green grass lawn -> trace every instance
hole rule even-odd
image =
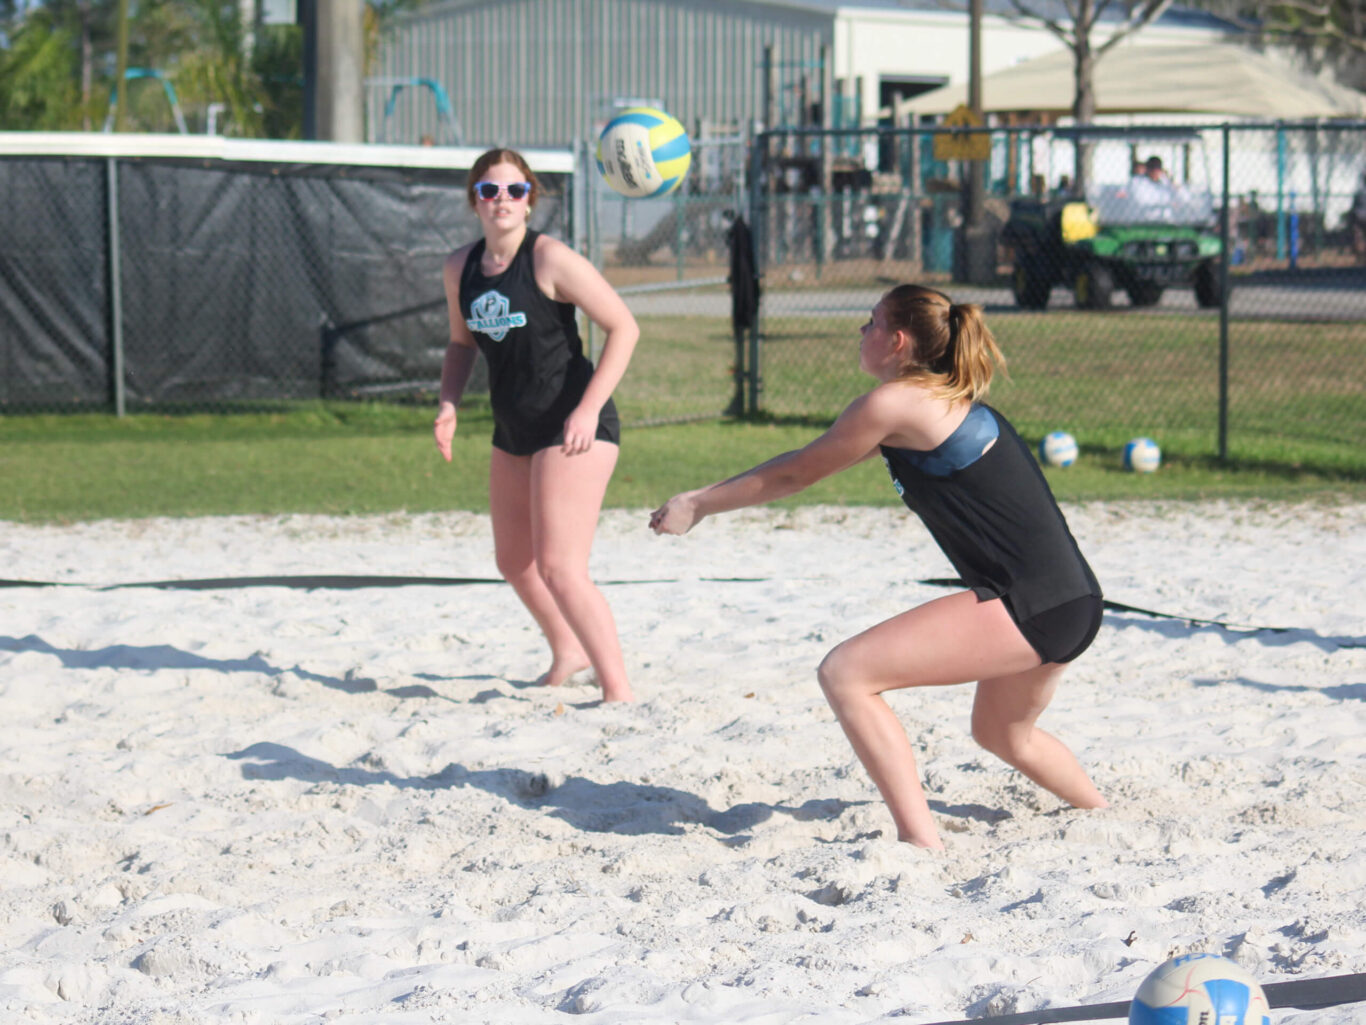
[[[1092,313],[1059,311],[1040,315],[1000,316],[990,319],[1007,360],[1007,374],[993,382],[990,401],[1010,417],[1025,437],[1035,439],[1057,428],[1075,435],[1084,452],[1116,451],[1139,433],[1156,438],[1167,456],[1201,460],[1219,454],[1219,344],[1217,319],[1206,316],[1098,316]],[[1366,470],[1366,372],[1362,324],[1241,321],[1230,327],[1228,446],[1231,462],[1361,476]],[[765,320],[764,409],[776,414],[793,413],[830,417],[870,383],[856,368],[856,328],[846,319],[770,316]]]
[[[994,381],[990,398],[1032,443],[1054,428],[1073,432],[1083,453],[1075,467],[1046,471],[1060,499],[1259,497],[1280,500],[1327,494],[1366,496],[1366,360],[1361,358],[1362,325],[1244,320],[1230,327],[1228,461],[1218,457],[1218,321],[1210,316],[1097,314],[1059,310],[1047,315],[994,313],[990,321],[1008,360],[1008,374]],[[305,512],[335,514],[486,508],[490,418],[484,401],[474,396],[463,410],[451,465],[439,460],[429,435],[434,404],[286,402],[277,411],[174,415],[139,412],[123,418],[93,414],[0,416],[0,519],[36,522],[122,517]],[[857,368],[858,317],[784,315],[773,301],[764,320],[762,420],[723,419],[734,392],[735,344],[727,317],[642,316],[642,340],[615,398],[627,427],[621,460],[607,497],[609,507],[651,508],[677,491],[720,479],[811,440],[854,397],[872,384]],[[819,484],[788,503],[886,504],[897,501],[876,459]],[[1165,461],[1156,475],[1134,475],[1119,467],[1123,443],[1140,433],[1157,439]]]
[[[122,418],[90,414],[0,417],[0,519],[35,523],[152,516],[309,513],[354,514],[394,511],[486,510],[490,420],[486,410],[465,410],[450,465],[440,459],[430,438],[432,409],[378,404],[311,404],[275,413],[174,416],[138,414]],[[609,507],[651,508],[677,491],[717,480],[808,441],[824,427],[821,419],[717,420],[626,430],[621,460],[607,497]],[[1366,473],[1305,470],[1268,457],[1221,466],[1207,456],[1170,455],[1156,475],[1136,475],[1120,469],[1118,449],[1086,444],[1076,466],[1046,473],[1061,500],[1240,497],[1289,500],[1331,495],[1366,500]],[[897,500],[879,461],[872,460],[825,481],[786,503],[894,504]]]

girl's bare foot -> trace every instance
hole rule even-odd
[[[557,656],[553,660],[550,669],[540,676],[536,682],[540,685],[551,686],[559,686],[567,682],[576,674],[591,669],[591,665],[586,655],[580,653],[576,656],[563,658]]]
[[[899,836],[897,841],[922,849],[934,851],[945,851],[944,843],[936,838],[933,842],[922,842],[919,840],[904,836]]]
[[[603,688],[603,703],[618,702],[634,702],[635,698],[634,694],[629,685],[623,684],[622,686],[609,689],[605,686]]]

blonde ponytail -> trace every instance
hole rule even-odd
[[[906,331],[912,341],[912,353],[898,378],[924,383],[941,397],[951,401],[962,399],[978,401],[986,396],[995,368],[1005,369],[1005,360],[983,316],[982,307],[976,304],[955,304],[942,292],[921,286],[908,284],[897,286],[884,295],[882,302],[889,329]]]

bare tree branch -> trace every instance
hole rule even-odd
[[[1107,52],[1123,39],[1135,33],[1150,24],[1162,15],[1171,5],[1174,0],[1147,0],[1136,11],[1132,12],[1124,24],[1110,35],[1104,43],[1094,51],[1098,57]]]
[[[1006,20],[1014,24],[1020,24],[1026,21],[1041,24],[1053,34],[1070,46],[1074,40],[1073,35],[1066,26],[1054,19],[1044,17],[1036,12],[1020,0],[1010,0],[1012,7],[1017,11],[1017,16],[1001,15]],[[1076,13],[1070,0],[1066,0],[1064,5],[1075,22]]]

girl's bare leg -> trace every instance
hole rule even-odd
[[[931,848],[943,847],[920,783],[909,738],[881,694],[887,690],[916,686],[943,685],[983,680],[993,684],[978,696],[983,706],[997,700],[1007,680],[1018,680],[1033,696],[1028,701],[1006,700],[997,715],[984,714],[982,734],[1002,750],[1007,750],[1037,771],[1040,762],[1055,762],[1058,754],[1027,732],[1051,696],[1060,666],[1041,667],[1038,654],[1028,645],[999,599],[983,602],[968,591],[935,600],[888,620],[838,645],[823,661],[817,674],[823,689],[852,746],[890,808],[900,840]],[[1045,785],[1061,780],[1067,791],[1062,797],[1084,796],[1069,768],[1060,773],[1044,772]],[[1084,774],[1068,752],[1066,757],[1084,779]],[[1030,674],[1039,675],[1038,686],[1030,683]],[[1066,752],[1054,738],[1042,735]]]
[[[588,667],[590,662],[574,631],[564,617],[537,569],[534,552],[531,501],[532,456],[515,456],[494,447],[490,465],[490,510],[497,566],[500,573],[511,585],[542,631],[551,649],[552,665],[537,681],[549,685],[560,685],[575,672]]]
[[[1050,663],[1020,674],[981,680],[977,687],[972,716],[972,734],[981,746],[1017,769],[1036,783],[1078,808],[1101,808],[1109,806],[1073,754],[1064,744],[1034,724],[1051,699],[1064,666]]]
[[[589,576],[589,556],[605,492],[619,454],[616,444],[596,440],[587,452],[567,457],[559,448],[545,449],[532,456],[531,516],[536,565],[564,620],[570,625],[597,674],[606,701],[634,701],[627,675],[614,619],[607,601]]]

